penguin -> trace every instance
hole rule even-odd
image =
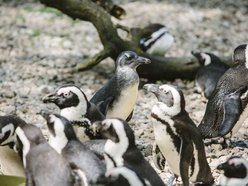
[[[116,18],[120,20],[124,19],[126,16],[126,11],[121,7],[115,4],[110,0],[93,0],[91,1],[97,4],[97,5],[102,7],[105,10],[111,15]]]
[[[96,92],[90,100],[93,103],[98,106],[104,115],[106,115],[106,118],[114,118],[112,117],[120,118],[126,120],[130,120],[132,116],[133,110],[137,99],[138,93],[139,80],[139,76],[135,69],[142,64],[148,64],[152,61],[146,58],[138,56],[135,52],[129,51],[123,51],[118,57],[116,61],[116,70],[114,76],[101,88]]]
[[[220,176],[219,185],[222,186],[244,186],[248,185],[248,161],[242,157],[238,156],[230,156],[232,157],[228,158],[226,162],[222,163],[217,166],[217,169],[220,170],[224,171],[224,174]]]
[[[157,23],[153,23],[148,25],[142,29],[139,37],[140,37],[139,41],[140,47],[143,51],[149,54],[161,56],[165,56],[166,53],[173,44],[174,42],[174,38],[169,32],[167,27],[161,24]]]
[[[12,149],[13,149],[15,144],[16,138],[16,136],[15,131],[19,124],[26,124],[26,122],[19,117],[14,115],[7,115],[5,116],[0,116],[0,146],[8,146]]]
[[[63,85],[59,87],[56,91],[45,96],[42,99],[44,103],[53,103],[55,104],[59,107],[60,111],[60,115],[68,119],[71,123],[72,124],[77,136],[79,140],[83,142],[92,139],[102,139],[102,137],[98,134],[93,132],[91,125],[92,122],[105,119],[105,117],[93,103],[89,102],[85,94],[78,86],[71,84],[67,85]]]
[[[45,186],[49,185],[60,186],[70,186],[74,184],[74,179],[73,174],[68,162],[53,149],[47,142],[39,128],[31,124],[26,124],[24,125],[19,125],[16,129],[17,141],[18,151],[22,154],[23,162],[26,172],[26,185]]]
[[[95,125],[96,129],[100,131],[100,133],[108,139],[104,147],[104,152],[105,152],[104,156],[107,168],[107,172],[112,170],[112,168],[125,166],[131,169],[141,176],[144,180],[155,186],[164,186],[165,184],[156,172],[152,167],[145,159],[137,147],[135,143],[135,139],[134,132],[126,121],[122,119],[117,118],[107,119],[100,122],[96,122],[92,125]]]
[[[121,166],[119,167],[115,167],[110,170],[106,172],[104,177],[98,180],[98,185],[114,186],[151,186],[151,185],[148,181],[143,179],[139,174],[130,168],[129,168],[125,166]]]
[[[205,113],[202,120],[198,126],[199,131],[200,131],[203,138],[209,138],[224,137],[224,139],[231,138],[239,129],[244,121],[248,116],[248,109],[247,105],[248,101],[247,87],[248,79],[248,49],[247,44],[242,44],[235,48],[233,55],[233,59],[234,63],[223,75],[219,80],[214,91],[209,99],[207,104]],[[227,145],[225,139],[223,148]]]
[[[69,121],[65,117],[55,114],[51,114],[46,116],[47,120],[47,124],[50,134],[48,142],[51,146],[69,162],[73,169],[79,169],[80,173],[79,176],[83,175],[83,178],[81,177],[85,185],[87,185],[91,183],[95,183],[100,176],[104,175],[106,168],[103,162],[90,150],[82,143],[77,138],[72,126]]]
[[[202,52],[197,52],[191,51],[191,54],[196,57],[197,60],[200,65],[200,67],[197,72],[195,78],[195,84],[197,88],[199,93],[203,93],[204,96],[208,99],[211,95],[214,90],[217,83],[220,78],[226,71],[229,67],[229,66],[221,61],[217,56],[212,53]]]
[[[161,152],[163,156],[173,173],[177,176],[181,176],[182,180],[184,186],[188,186],[190,181],[196,184],[212,185],[214,181],[210,168],[206,159],[205,148],[201,135],[196,126],[185,109],[185,101],[183,93],[179,88],[172,85],[164,84],[165,85],[149,84],[145,84],[144,89],[155,94],[158,100],[152,108],[151,115],[153,125],[156,148],[157,153]],[[160,165],[160,168],[165,168]]]

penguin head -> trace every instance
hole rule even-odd
[[[236,47],[233,53],[233,58],[234,64],[243,64],[247,67],[245,68],[248,68],[248,49],[247,44],[241,44],[243,45],[238,45],[240,46]]]
[[[150,59],[144,57],[138,56],[135,52],[131,51],[125,51],[121,53],[117,58],[116,62],[116,66],[117,70],[119,68],[123,68],[127,67],[132,69],[136,69],[139,65],[143,64],[147,64],[151,63]]]
[[[24,168],[26,165],[26,157],[31,148],[32,148],[41,144],[46,143],[46,140],[41,131],[39,128],[33,125],[29,124],[24,124],[26,125],[19,125],[16,129],[17,140],[16,145],[15,147],[17,151],[21,156],[23,159]]]
[[[166,105],[166,108],[168,108],[175,113],[178,113],[185,108],[185,101],[184,96],[181,90],[178,88],[172,85],[165,84],[160,86],[161,85],[151,84],[145,84],[143,88],[148,91],[154,93],[160,103],[162,103]],[[163,109],[163,107],[160,108]]]
[[[224,175],[229,178],[244,178],[248,177],[248,161],[245,159],[241,157],[237,156],[232,156],[225,162],[217,166],[217,169],[222,170],[224,171]]]
[[[83,118],[87,112],[87,110],[89,103],[86,96],[82,90],[78,87],[74,85],[65,85],[60,87],[53,93],[51,93],[47,95],[42,99],[44,103],[53,103],[57,105],[61,110],[61,115],[62,115],[71,121],[72,120],[81,120],[78,118]]]
[[[219,63],[222,64],[221,60],[215,55],[211,53],[203,52],[199,52],[191,51],[191,53],[198,61],[201,66],[206,66],[214,63],[217,64]]]
[[[9,146],[13,147],[15,139],[15,130],[17,126],[18,125],[16,125],[12,123],[2,123],[1,121],[0,126],[0,146],[11,145]]]

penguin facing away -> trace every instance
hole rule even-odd
[[[105,118],[104,116],[93,103],[90,103],[87,98],[83,91],[78,87],[75,85],[64,85],[60,87],[53,93],[51,93],[47,95],[42,99],[44,103],[53,103],[57,105],[60,109],[60,115],[68,119],[71,123],[72,124],[77,136],[82,142],[86,141],[90,139],[101,139],[102,137],[98,134],[93,132],[91,127],[91,123],[95,121],[102,120]]]
[[[225,174],[221,175],[219,183],[220,186],[243,186],[248,185],[248,161],[242,157],[237,156],[233,156],[229,158],[228,159],[226,162],[222,163],[217,166],[217,169],[224,171],[224,173]]]
[[[26,185],[45,186],[49,185],[60,186],[70,186],[74,184],[74,178],[70,167],[67,161],[54,150],[46,141],[39,128],[35,126],[30,124],[25,124],[27,125],[18,126],[16,130],[17,140],[17,144],[22,155],[23,159],[23,163],[26,170]]]
[[[248,109],[247,105],[248,101],[247,87],[248,79],[248,48],[246,44],[240,45],[234,50],[233,57],[234,65],[229,68],[223,75],[219,80],[213,93],[209,99],[204,116],[201,122],[198,127],[201,133],[203,138],[225,137],[223,138],[231,137],[238,131],[244,121],[248,116]]]
[[[100,132],[101,134],[107,138],[107,141],[104,148],[105,154],[104,154],[107,170],[107,171],[111,171],[113,168],[118,167],[126,166],[126,167],[130,168],[142,177],[143,179],[148,181],[152,185],[160,186],[164,186],[164,183],[156,172],[152,167],[145,159],[137,147],[136,148],[134,133],[126,121],[121,119],[106,119],[101,122],[93,123]]]
[[[99,107],[102,112],[106,115],[106,118],[115,118],[113,117],[120,118],[126,120],[131,119],[132,113],[137,99],[138,93],[139,77],[137,71],[136,73],[136,68],[140,65],[144,64],[148,64],[151,62],[149,59],[139,56],[135,52],[129,51],[125,51],[120,54],[116,60],[116,70],[114,76],[99,90],[93,96],[90,101]]]
[[[199,92],[202,92],[207,99],[209,98],[214,90],[217,83],[220,78],[225,72],[229,67],[229,66],[224,63],[215,55],[211,53],[203,52],[196,52],[192,51],[191,54],[196,57],[201,67],[199,69],[196,74],[195,78],[195,82],[196,86],[199,90]]]
[[[159,156],[160,158],[164,157],[173,173],[178,176],[181,176],[184,185],[189,185],[189,181],[196,183],[200,183],[206,185],[212,185],[214,181],[210,168],[206,159],[205,149],[203,141],[199,132],[193,121],[191,119],[185,109],[185,102],[183,94],[181,90],[174,86],[165,84],[160,86],[155,84],[147,84],[143,87],[148,91],[154,93],[158,100],[153,107],[151,115],[153,124],[154,133],[155,137],[156,149],[155,153],[160,153],[164,156]],[[160,165],[156,167],[162,168],[165,168]],[[155,163],[159,160],[155,160]]]
[[[15,131],[19,124],[20,125],[26,124],[26,122],[20,118],[14,115],[7,115],[5,116],[0,116],[0,146],[6,146],[6,145],[10,147],[11,148],[13,148],[16,140],[16,136]]]
[[[49,144],[60,154],[69,162],[73,169],[77,169],[80,173],[79,176],[84,175],[81,177],[83,182],[87,185],[87,184],[96,182],[99,177],[105,173],[105,166],[101,160],[90,150],[81,142],[77,138],[74,131],[72,126],[69,121],[65,117],[55,114],[51,114],[47,116],[47,125],[50,133],[49,140]]]
[[[148,53],[149,54],[161,56],[165,56],[165,55],[168,50],[172,45],[174,42],[174,38],[169,32],[167,27],[161,24],[155,23],[154,24],[150,24],[143,28],[140,35],[140,47],[143,51]]]

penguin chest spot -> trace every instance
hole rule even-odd
[[[107,118],[117,117],[125,120],[129,116],[133,109],[135,105],[137,99],[138,93],[138,83],[135,84],[127,88],[123,90],[122,89],[120,96],[114,101],[112,106],[108,112],[107,114]]]
[[[179,152],[177,152],[177,149],[170,134],[167,131],[167,126],[156,121],[155,123],[154,121],[154,130],[155,140],[160,150],[166,159],[169,166],[175,174],[180,175],[179,167],[179,163],[180,159]]]

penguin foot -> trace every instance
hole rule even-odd
[[[218,144],[222,145],[223,143],[227,143],[223,141],[226,141],[222,139],[224,138],[212,138],[210,139],[206,139],[204,140],[204,144],[207,146],[214,144]]]

